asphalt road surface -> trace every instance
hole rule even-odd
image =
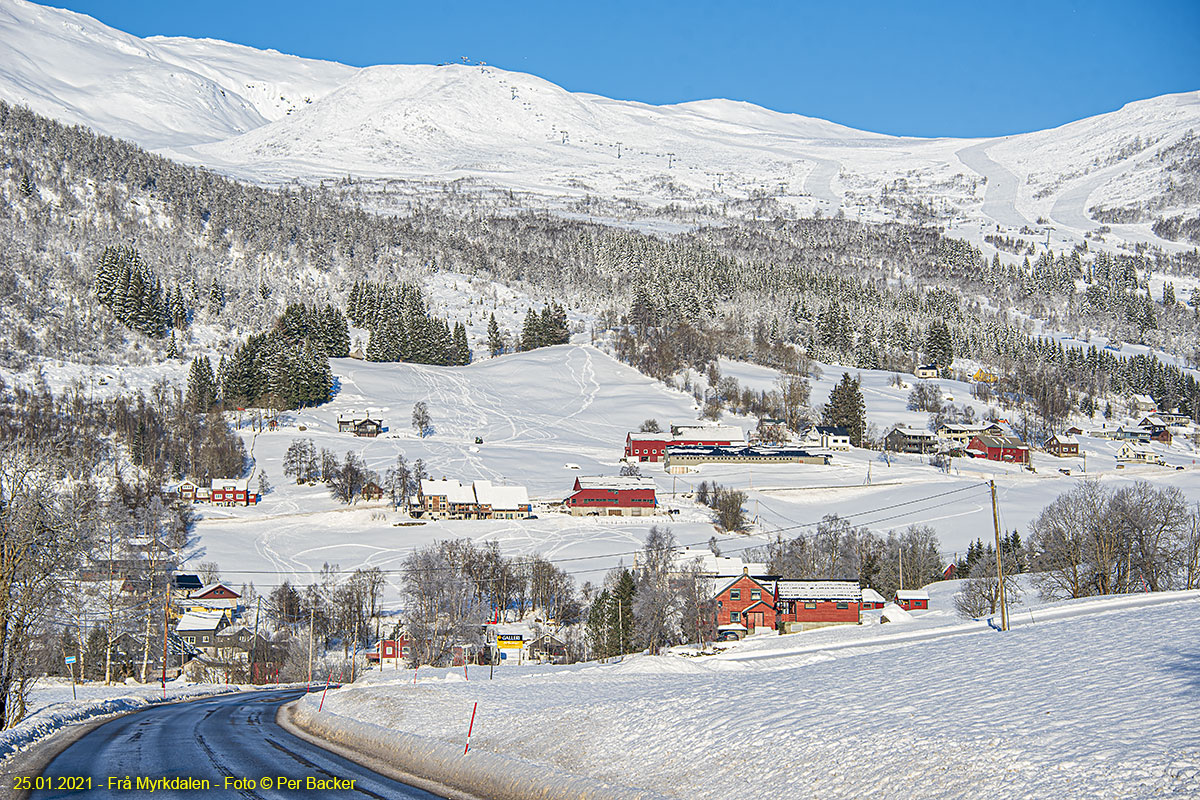
[[[32,798],[92,798],[152,796],[156,798],[290,798],[401,798],[405,800],[437,800],[436,796],[386,777],[292,735],[273,721],[279,706],[303,694],[292,690],[232,694],[189,702],[156,706],[104,723],[72,744],[49,764],[40,780],[51,788],[32,791]],[[191,786],[170,786],[175,778],[191,779]]]

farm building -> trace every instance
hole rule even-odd
[[[1025,464],[1030,464],[1030,447],[1015,436],[980,434],[973,438],[967,448],[968,453],[975,457],[995,461]]]
[[[666,448],[665,465],[668,469],[679,466],[690,466],[708,463],[747,464],[761,463],[766,464],[794,463],[799,464],[829,464],[829,456],[811,453],[800,448],[758,445],[737,445],[733,446],[671,446]]]
[[[857,581],[839,580],[780,580],[777,584],[777,600],[776,604],[778,625],[783,632],[789,633],[836,625],[859,623],[863,596]]]
[[[740,429],[728,426],[672,426],[672,434],[631,432],[627,436],[625,451],[625,458],[629,460],[656,462],[665,460],[667,447],[692,446],[723,446],[743,444],[746,438]]]
[[[937,440],[933,433],[926,430],[897,425],[885,438],[885,448],[893,452],[923,454],[931,453],[936,450]]]
[[[614,477],[580,477],[576,479],[573,490],[564,502],[574,516],[596,515],[607,516],[646,516],[655,514],[657,509],[655,482],[649,478],[630,476]]]
[[[921,610],[927,610],[929,602],[929,595],[927,590],[897,590],[894,603],[906,611]]]
[[[1045,447],[1046,451],[1058,457],[1071,457],[1079,455],[1079,441],[1073,436],[1066,434],[1056,434],[1047,440]]]
[[[752,577],[745,571],[742,575],[718,581],[711,596],[717,607],[717,630],[738,630],[729,626],[743,626],[748,633],[760,629],[774,629],[777,622],[773,579]]]
[[[338,431],[342,433],[351,433],[356,436],[371,438],[379,436],[383,429],[383,423],[381,418],[372,418],[368,412],[360,416],[351,411],[349,414],[343,415],[339,414],[337,421]]]

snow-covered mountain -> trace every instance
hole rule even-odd
[[[0,0],[0,99],[29,105],[34,111],[139,143],[173,158],[200,163],[241,178],[265,183],[347,176],[445,182],[467,177],[480,185],[528,191],[543,197],[629,199],[652,205],[717,206],[728,201],[773,202],[805,212],[841,210],[867,219],[924,217],[939,220],[975,240],[985,232],[1054,225],[1054,236],[1071,241],[1099,227],[1089,209],[1142,207],[1158,217],[1195,210],[1195,203],[1171,190],[1188,171],[1191,148],[1180,145],[1200,123],[1200,92],[1161,96],[1050,130],[993,139],[920,139],[863,132],[825,121],[724,99],[656,106],[567,91],[538,77],[480,65],[350,67],[210,40],[130,36],[79,14],[16,0]],[[1113,234],[1127,241],[1165,243],[1151,232],[1152,216],[1144,213],[1136,224],[1112,224]]]

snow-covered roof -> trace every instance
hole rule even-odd
[[[939,427],[938,432],[940,433],[944,432],[948,434],[977,434],[997,426],[995,423],[968,424],[958,423],[946,423]]]
[[[718,631],[746,631],[747,627],[739,623],[731,623],[722,625],[717,628]]]
[[[857,581],[833,580],[781,580],[778,584],[778,594],[780,599],[795,600],[840,600],[859,602],[862,598],[862,593]]]
[[[621,490],[640,489],[656,489],[656,482],[649,477],[631,476],[579,476],[578,481],[581,489],[617,489]]]
[[[677,432],[673,438],[677,440],[708,440],[737,442],[744,441],[744,432],[739,428],[731,426],[713,425],[687,425],[676,427]]]
[[[439,480],[425,479],[421,480],[421,494],[425,496],[446,496],[448,503],[465,504],[472,504],[476,502],[474,493],[471,487],[463,484],[457,480],[448,480],[443,478]]]
[[[1145,394],[1132,394],[1131,401],[1137,404],[1150,405],[1155,405],[1155,404],[1152,398]]]
[[[638,432],[630,432],[627,437],[632,441],[670,441],[672,437],[668,432]]]
[[[1051,441],[1055,441],[1061,444],[1073,444],[1078,445],[1079,443],[1078,439],[1072,435],[1063,433],[1061,434],[1056,434],[1051,437]]]
[[[929,600],[929,592],[921,588],[921,590],[897,590],[896,594],[896,598],[902,600]]]
[[[190,598],[202,598],[207,594],[220,587],[224,588],[231,593],[235,598],[240,596],[240,594],[221,582],[216,582],[205,585],[198,589],[191,591]]]
[[[486,480],[474,481],[472,486],[477,502],[482,505],[490,505],[493,510],[516,510],[529,504],[528,494],[525,486],[497,486]]]
[[[215,631],[226,617],[222,611],[191,611],[183,614],[176,626],[176,631]]]
[[[721,578],[740,576],[746,571],[751,575],[764,575],[768,572],[766,563],[748,562],[737,556],[728,557],[715,555],[709,549],[694,549],[685,547],[674,552],[674,569],[681,570],[699,561],[700,570],[714,577]]]
[[[862,595],[862,602],[882,603],[885,602],[885,598],[879,593],[870,587],[865,587],[861,589]]]
[[[1153,414],[1145,417],[1139,424],[1143,427],[1166,427],[1167,423],[1162,417],[1157,414]]]
[[[224,478],[214,478],[212,481],[212,490],[219,490],[248,491],[249,478],[236,478],[232,479]]]
[[[981,433],[974,437],[985,447],[994,447],[1019,449],[1028,447],[1024,442],[1017,437],[1013,436]]]
[[[1158,457],[1156,451],[1150,446],[1145,444],[1127,442],[1120,448],[1119,453],[1126,453]]]
[[[935,438],[933,433],[923,429],[914,428],[902,425],[897,425],[893,428],[893,432],[898,432],[905,436],[913,438]]]

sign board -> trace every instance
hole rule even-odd
[[[501,649],[522,649],[524,644],[523,640],[519,637],[515,639],[497,639],[496,646]]]
[[[76,656],[68,656],[64,658],[64,663],[69,665],[76,663]]]

